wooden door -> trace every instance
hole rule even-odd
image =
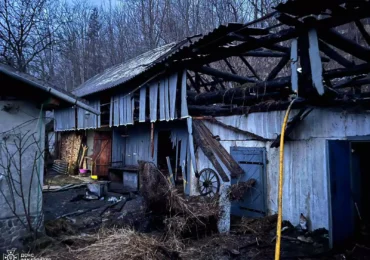
[[[110,167],[111,161],[112,145],[112,141],[111,132],[100,132],[96,131],[94,135],[94,153],[93,157],[94,161],[94,166],[93,173],[94,175],[103,176],[108,176],[108,168]]]
[[[266,216],[266,187],[265,183],[266,169],[265,165],[266,163],[265,148],[231,147],[231,155],[238,163],[245,172],[237,178],[231,178],[231,184],[248,181],[250,179],[255,179],[256,181],[255,185],[245,193],[242,201],[233,201],[231,207],[231,215],[251,217],[255,218]]]

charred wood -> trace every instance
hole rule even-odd
[[[368,32],[366,30],[361,22],[362,21],[356,20],[355,23],[363,37],[369,46],[370,44],[370,36]]]
[[[225,79],[231,81],[237,82],[239,83],[252,82],[256,82],[256,80],[251,78],[241,76],[225,72],[209,67],[204,66],[202,67],[196,67],[191,69],[202,73],[209,75]]]
[[[243,56],[239,56],[240,58],[247,67],[252,73],[254,76],[255,77],[259,80],[261,80],[261,79],[253,68],[250,64]]]
[[[220,176],[223,181],[225,182],[229,182],[230,180],[228,176],[224,170],[223,169],[221,165],[218,161],[216,157],[213,153],[212,149],[207,143],[204,136],[203,136],[199,133],[195,127],[193,127],[193,135],[195,144],[200,147],[205,155],[211,162],[217,172]]]
[[[286,56],[282,58],[279,62],[273,69],[268,76],[267,75],[266,81],[274,79],[277,75],[284,67],[288,62],[290,60],[289,56]]]
[[[249,51],[247,52],[242,54],[243,56],[260,57],[284,57],[288,55],[289,54],[279,52],[265,51]]]
[[[362,46],[351,40],[346,38],[337,32],[332,29],[331,29],[323,31],[322,29],[319,34],[321,39],[337,48],[342,50],[352,55],[357,58],[365,61],[370,62],[370,49]]]
[[[319,46],[321,51],[327,55],[329,57],[337,62],[341,65],[345,67],[350,67],[354,66],[354,63],[348,60],[331,48],[326,44],[322,41],[319,41]]]
[[[215,139],[209,129],[205,126],[203,122],[199,120],[194,120],[193,122],[193,126],[194,132],[196,132],[201,136],[203,143],[203,145],[207,147],[208,148],[212,149],[212,153],[216,154],[217,156],[222,162],[229,171],[231,176],[233,177],[237,177],[242,174],[244,173],[244,171],[239,165],[231,156],[226,150],[220,143],[220,142]]]

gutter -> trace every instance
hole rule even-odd
[[[43,91],[50,93],[50,94],[59,98],[62,100],[86,110],[96,115],[101,115],[100,111],[99,111],[80,101],[77,98],[61,92],[51,87],[44,86],[33,81],[25,78],[18,74],[14,72],[12,72],[5,70],[0,67],[0,70],[4,73],[14,78],[27,84],[35,87]]]

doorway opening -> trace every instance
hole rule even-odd
[[[330,230],[332,247],[338,248],[344,246],[349,246],[355,243],[370,245],[370,190],[369,186],[370,182],[370,165],[368,162],[368,153],[370,150],[370,141],[358,141],[328,140],[329,166],[330,187],[331,209],[331,225]]]
[[[171,131],[159,131],[158,134],[158,148],[157,165],[160,170],[166,173],[168,173],[168,166],[166,157],[169,157],[171,164],[171,165],[175,165],[175,156],[176,152],[175,147],[173,147],[170,137],[171,137]]]
[[[351,165],[352,171],[352,191],[353,201],[355,208],[354,231],[354,236],[357,241],[362,244],[366,242],[370,244],[370,175],[369,153],[370,151],[370,142],[351,142],[351,157],[352,161]]]

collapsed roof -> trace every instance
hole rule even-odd
[[[89,80],[74,92],[77,96],[87,96],[102,91],[109,91],[119,86],[122,91],[131,92],[157,77],[184,69],[188,70],[187,75],[189,111],[193,115],[222,115],[260,111],[262,102],[268,100],[276,101],[281,103],[262,104],[263,109],[275,109],[286,106],[292,94],[297,94],[315,104],[333,104],[366,101],[370,93],[366,87],[370,82],[370,50],[369,21],[360,19],[369,18],[370,1],[329,0],[324,3],[316,4],[301,0],[292,0],[277,6],[275,11],[247,24],[234,24],[222,25],[211,32],[191,41],[185,40],[178,44],[169,44],[141,55],[127,62],[111,68]],[[349,35],[356,34],[356,41]]]

